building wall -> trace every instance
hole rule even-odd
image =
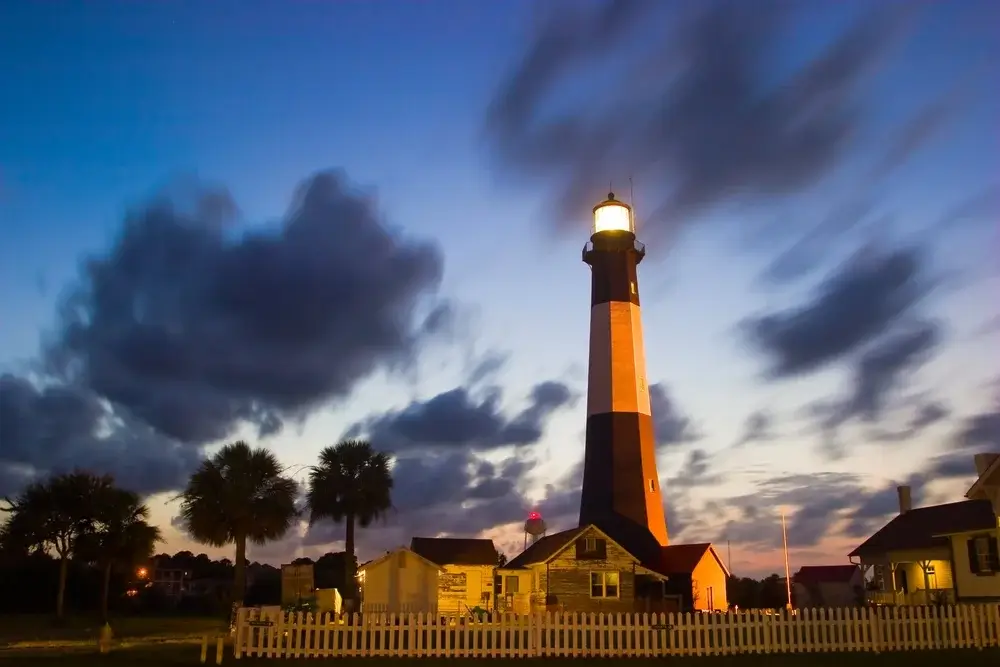
[[[497,592],[499,599],[496,609],[500,611],[509,613],[526,614],[530,613],[533,588],[539,577],[534,569],[526,569],[508,570],[498,569],[495,575],[504,578]],[[517,592],[510,592],[510,578],[517,578]],[[539,569],[544,570],[544,566],[539,566]]]
[[[534,577],[531,599],[532,611],[541,612],[546,610],[546,595],[555,595],[560,608],[566,611],[583,612],[634,612],[634,587],[636,558],[608,539],[603,559],[578,559],[575,543],[571,544],[548,563],[532,566]],[[619,589],[617,598],[596,598],[591,595],[591,572],[618,572]],[[593,529],[578,536],[580,540],[590,537],[604,538]]]
[[[692,589],[693,607],[697,610],[710,611],[719,610],[726,611],[728,607],[726,585],[727,587],[727,577],[722,566],[709,550],[704,555],[692,572]]]
[[[464,615],[470,610],[479,607],[486,609],[492,608],[493,575],[495,568],[491,566],[471,565],[444,565],[444,571],[440,577],[440,589],[438,597],[438,608],[440,613]],[[488,593],[489,597],[484,600],[484,595]]]
[[[828,582],[820,582],[806,586],[800,583],[793,583],[793,600],[796,607],[814,607],[841,608],[858,606],[864,598],[864,580],[859,570],[848,581]]]
[[[437,605],[439,574],[438,569],[423,559],[406,550],[397,550],[384,559],[365,567],[362,584],[363,605],[366,611],[381,613],[414,613],[434,611]]]
[[[955,565],[954,580],[958,601],[973,601],[977,599],[989,599],[1000,598],[1000,574],[987,575],[981,574],[975,574],[970,570],[969,561],[968,540],[975,534],[969,533],[951,537]]]

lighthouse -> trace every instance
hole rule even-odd
[[[608,198],[593,208],[592,234],[582,253],[583,261],[590,266],[592,279],[586,435],[583,480],[579,525],[596,525],[617,540],[644,548],[668,546],[668,534],[655,455],[655,438],[646,370],[637,273],[637,267],[645,255],[645,246],[636,239],[632,208],[609,193]]]

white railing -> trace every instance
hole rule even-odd
[[[866,591],[866,598],[871,604],[888,605],[907,605],[948,604],[954,603],[954,591],[950,589],[933,589],[927,590],[920,589],[907,593],[900,591]]]
[[[331,656],[359,657],[376,656],[507,657],[564,656],[641,657],[818,651],[894,651],[918,649],[981,648],[1000,645],[1000,608],[996,605],[962,605],[947,607],[897,607],[834,609],[801,609],[793,613],[752,611],[724,614],[587,614],[491,615],[482,620],[431,615],[373,615],[341,617],[325,614],[317,618],[301,613],[283,615],[273,620],[253,620],[254,610],[240,609],[234,646],[235,656],[300,657]]]

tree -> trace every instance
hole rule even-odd
[[[74,555],[79,537],[90,531],[94,522],[94,499],[114,484],[111,478],[78,471],[55,476],[45,481],[31,483],[15,500],[5,499],[8,506],[3,510],[11,514],[2,536],[8,544],[16,543],[22,548],[53,549],[59,561],[59,576],[56,604],[56,618],[63,619],[65,610],[65,598],[69,559]]]
[[[155,545],[162,539],[159,527],[148,524],[149,510],[137,493],[115,487],[108,487],[93,499],[94,523],[91,530],[81,535],[78,542],[78,556],[96,565],[102,572],[100,611],[104,620],[108,621],[108,604],[112,569],[118,567],[131,569],[139,563],[147,560],[152,556]]]
[[[252,448],[244,442],[240,441],[225,446],[209,459],[205,460],[191,477],[181,497],[180,517],[187,532],[197,541],[213,546],[235,545],[233,603],[242,604],[246,586],[246,551],[247,541],[260,545],[282,538],[291,527],[298,514],[295,504],[298,488],[296,482],[282,474],[282,468],[274,454],[264,448]]]
[[[367,528],[375,520],[384,516],[391,508],[391,493],[393,482],[389,467],[389,458],[385,453],[375,451],[369,442],[358,440],[346,440],[322,450],[319,457],[319,464],[310,470],[307,498],[311,524],[324,518],[345,523],[345,582],[344,599],[353,602],[356,598],[356,580],[355,525]]]
[[[504,552],[498,549],[496,551],[497,556],[496,567],[501,568],[507,564],[508,559]]]

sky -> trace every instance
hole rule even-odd
[[[590,209],[612,188],[635,204],[638,236],[648,245],[639,280],[661,474],[672,540],[725,543],[734,573],[759,575],[782,569],[780,514],[786,513],[792,566],[845,563],[847,553],[897,511],[896,485],[911,484],[916,504],[959,500],[974,478],[973,453],[1000,449],[997,271],[1000,7],[986,0],[946,3],[822,2],[598,2],[262,2],[0,3],[0,426],[0,493],[14,493],[32,478],[78,467],[106,473],[145,495],[168,540],[163,549],[226,553],[192,543],[177,522],[176,495],[202,457],[238,437],[270,448],[301,482],[321,449],[351,434],[394,456],[394,511],[358,536],[362,558],[407,542],[414,535],[490,536],[511,555],[520,550],[527,511],[540,510],[552,531],[576,525],[581,480],[589,319],[589,275],[579,253],[590,234]],[[342,526],[302,524],[279,543],[250,547],[249,559],[276,562],[342,548]]]

